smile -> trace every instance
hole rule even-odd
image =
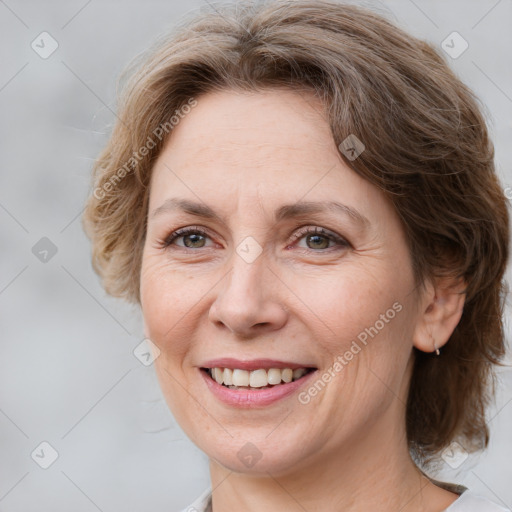
[[[265,364],[266,368],[256,366],[255,362],[247,363],[229,364],[227,360],[222,360],[222,366],[218,363],[209,367],[201,367],[199,372],[208,389],[220,402],[231,407],[242,408],[263,408],[285,398],[293,395],[306,385],[318,370],[312,367],[300,367],[296,364],[294,368],[274,368]],[[237,366],[245,366],[250,368],[237,368]],[[259,365],[264,366],[262,360]]]
[[[250,371],[242,369],[222,368],[217,367],[213,368],[205,369],[214,380],[219,384],[232,389],[255,389],[268,388],[296,381],[314,369],[312,368],[295,368],[297,369],[286,368],[282,369],[278,368],[263,369],[263,368]]]

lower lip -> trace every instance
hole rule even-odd
[[[310,380],[315,373],[316,375],[316,370],[310,372],[299,379],[289,383],[281,384],[268,388],[256,388],[253,390],[244,390],[246,389],[235,390],[219,384],[213,380],[204,370],[198,369],[211,392],[222,402],[233,407],[246,408],[264,407],[287,397],[293,394]]]

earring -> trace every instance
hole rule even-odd
[[[429,334],[434,346],[435,352],[438,357],[440,354],[440,349],[438,348],[437,347],[434,339],[433,338],[432,334]]]

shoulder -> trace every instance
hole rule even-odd
[[[511,512],[509,509],[492,501],[485,497],[479,495],[468,490],[466,490],[461,494],[459,498],[448,507],[444,512]]]
[[[211,512],[211,488],[208,488],[190,505],[181,511],[179,512]]]

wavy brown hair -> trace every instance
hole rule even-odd
[[[504,274],[508,257],[509,221],[506,198],[494,172],[494,152],[477,98],[453,73],[435,47],[406,33],[380,15],[366,9],[328,1],[281,1],[239,2],[186,18],[171,35],[167,34],[128,67],[118,105],[119,119],[105,148],[93,167],[94,189],[87,201],[83,222],[92,243],[92,262],[108,293],[140,304],[139,283],[152,166],[171,131],[168,119],[181,117],[188,103],[209,91],[281,88],[314,92],[322,101],[336,145],[353,133],[366,145],[363,153],[353,161],[341,156],[354,171],[381,189],[391,199],[407,234],[416,279],[419,287],[428,279],[447,275],[464,279],[467,286],[463,315],[439,358],[414,349],[414,365],[406,412],[408,442],[412,456],[425,467],[455,438],[470,452],[486,447],[490,438],[484,412],[494,393],[494,367],[504,355],[503,309],[505,301]],[[166,137],[160,132],[167,122]]]

